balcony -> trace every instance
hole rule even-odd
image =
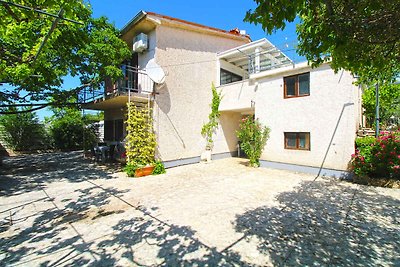
[[[256,91],[257,88],[255,84],[249,83],[249,80],[240,81],[219,86],[218,89],[222,95],[222,99],[220,104],[219,111],[223,112],[224,111],[231,111],[240,112],[253,111],[254,107]]]
[[[242,114],[254,112],[256,93],[258,85],[257,78],[267,73],[279,70],[283,68],[293,68],[294,64],[285,54],[264,38],[244,45],[221,52],[217,54],[219,65],[220,86],[218,87],[221,92],[223,97],[219,109],[221,111],[228,111],[241,112]]]
[[[129,66],[123,66],[124,78],[113,84],[110,80],[105,80],[103,88],[95,90],[88,88],[81,92],[80,99],[85,105],[85,109],[104,110],[122,107],[128,102],[144,103],[149,101],[153,92],[154,84],[145,71]]]

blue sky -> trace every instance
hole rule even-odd
[[[295,29],[295,23],[288,24],[284,31],[278,31],[272,35],[268,35],[262,30],[261,26],[243,22],[247,10],[255,8],[256,6],[255,2],[251,0],[230,1],[226,0],[213,1],[209,0],[195,1],[161,0],[89,0],[93,10],[93,16],[96,17],[104,16],[108,17],[110,22],[114,23],[116,27],[120,29],[141,10],[153,12],[201,24],[226,30],[237,28],[244,30],[251,36],[252,40],[257,40],[265,37],[270,40],[273,44],[283,51],[295,62],[304,61],[304,59],[296,54],[295,47],[297,40]],[[78,80],[70,78],[66,78],[64,82],[65,88],[74,88],[80,85]],[[37,112],[41,121],[45,116],[49,116],[52,114],[47,109]]]
[[[218,28],[226,30],[237,28],[245,30],[251,36],[252,40],[257,40],[266,37],[274,44],[287,53],[294,61],[303,60],[296,55],[293,45],[297,42],[295,30],[295,23],[290,23],[284,31],[279,31],[272,35],[266,35],[261,26],[243,22],[247,10],[255,8],[257,4],[252,0],[247,0],[233,1],[225,0],[213,1],[209,0],[195,1],[161,0],[141,0],[137,1],[127,0],[90,0],[95,17],[103,16],[107,16],[111,22],[113,22],[117,28],[121,28],[134,16],[141,10],[153,12]]]

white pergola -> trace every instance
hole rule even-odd
[[[287,66],[294,65],[294,62],[280,50],[265,38],[228,50],[218,53],[217,56],[220,61],[224,61],[232,65],[245,71],[248,75],[258,73],[264,71],[283,67]]]

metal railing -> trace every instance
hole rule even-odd
[[[80,98],[85,103],[91,102],[101,98],[109,97],[126,94],[132,93],[141,94],[151,94],[153,91],[154,83],[149,77],[145,71],[131,66],[125,66],[121,67],[125,77],[112,84],[111,80],[106,80],[103,84],[102,88],[97,89],[89,88],[84,89],[81,93]]]

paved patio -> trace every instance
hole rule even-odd
[[[167,174],[135,179],[84,160],[79,152],[17,157],[5,160],[0,179],[0,265],[57,266],[112,266],[162,265],[171,266],[187,265],[254,266],[332,265],[337,266],[400,266],[400,190],[366,187],[328,178],[263,168],[253,169],[246,167],[244,159],[227,159],[214,161],[210,164],[198,164],[169,169]]]

